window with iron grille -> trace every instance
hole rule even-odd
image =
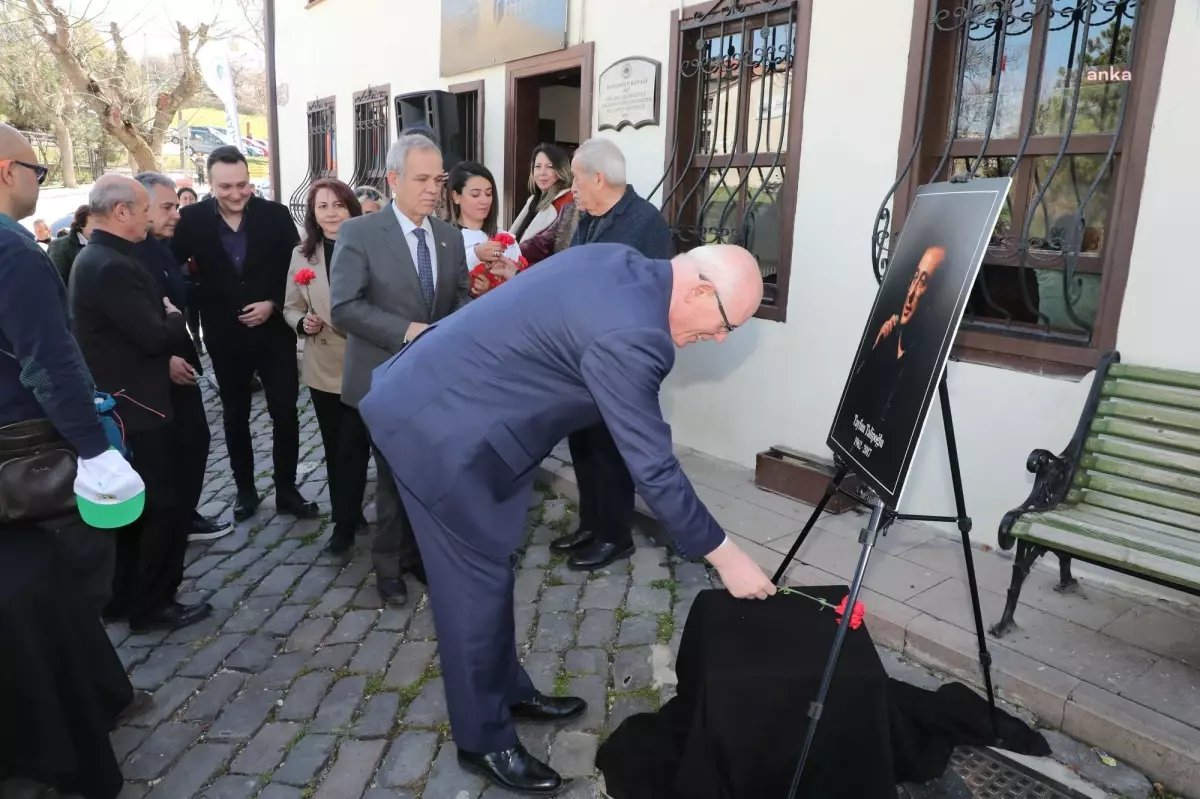
[[[669,76],[668,124],[670,148],[666,172],[648,196],[654,202],[661,190],[661,205],[679,252],[707,243],[735,243],[747,247],[758,259],[765,283],[764,301],[757,316],[781,321],[785,318],[795,200],[795,169],[799,160],[800,124],[811,10],[806,0],[724,0],[687,8],[673,16],[672,70]]]
[[[385,85],[356,92],[353,96],[355,169],[351,181],[351,186],[356,189],[365,186],[373,187],[387,197],[388,193],[386,157],[390,141],[389,112],[390,86]]]
[[[306,176],[290,198],[289,207],[297,224],[303,224],[306,208],[308,192],[313,182],[322,178],[337,177],[336,146],[336,109],[335,98],[331,97],[307,103],[307,140],[308,168]]]
[[[920,0],[913,37],[917,57],[910,64],[902,169],[890,218],[886,198],[876,223],[873,251],[877,277],[886,267],[890,236],[898,232],[917,184],[1007,175],[1014,181],[968,304],[957,343],[957,354],[992,363],[1036,358],[1038,370],[1048,361],[1073,370],[1094,366],[1100,351],[1113,347],[1139,203],[1148,138],[1171,17],[1170,0]]]
[[[484,163],[483,143],[484,82],[480,80],[459,84],[451,85],[448,90],[456,95],[459,128],[464,144],[464,160]]]

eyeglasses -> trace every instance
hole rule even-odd
[[[45,166],[25,162],[14,159],[5,159],[0,161],[0,166],[11,163],[31,170],[35,173],[37,182],[39,185],[43,184],[49,172],[49,168]]]
[[[730,333],[738,327],[730,323],[720,297],[714,285],[713,296],[716,302],[722,321],[722,330],[726,333]],[[708,280],[702,273],[699,276],[701,280]]]

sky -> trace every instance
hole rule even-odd
[[[69,10],[71,16],[86,16],[99,29],[104,30],[114,21],[119,24],[125,37],[126,47],[133,57],[164,55],[174,51],[179,46],[174,24],[181,22],[193,28],[201,22],[216,23],[223,30],[244,32],[249,29],[237,0],[59,0],[60,4]],[[239,51],[251,52],[255,49],[248,46],[246,42],[235,40],[227,42],[233,56]]]

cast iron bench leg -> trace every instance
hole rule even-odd
[[[1001,620],[988,631],[995,637],[999,639],[1015,628],[1014,616],[1022,586],[1035,560],[1044,553],[1045,549],[1019,539],[1014,564],[1012,581],[1008,590],[1005,608]]]
[[[1055,590],[1060,593],[1066,593],[1078,590],[1078,581],[1072,576],[1071,569],[1071,564],[1072,558],[1068,555],[1060,553],[1056,553],[1060,564],[1060,581]]]

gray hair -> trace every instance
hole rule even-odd
[[[606,181],[615,187],[624,187],[626,183],[626,161],[620,149],[610,139],[595,137],[584,142],[577,149],[574,155],[575,161],[581,171],[588,175],[602,174]]]
[[[139,184],[131,178],[117,175],[106,175],[98,180],[93,186],[88,195],[88,203],[89,215],[109,216],[120,204],[131,205],[137,201],[137,189]]]
[[[146,171],[138,174],[134,176],[134,180],[141,184],[148,192],[152,192],[154,187],[158,186],[166,188],[175,194],[176,190],[176,184],[172,179],[162,173]]]
[[[393,142],[387,153],[386,164],[388,170],[396,173],[397,177],[403,177],[405,161],[409,152],[413,150],[431,150],[441,154],[441,148],[425,135],[417,133],[408,133],[400,136]]]

